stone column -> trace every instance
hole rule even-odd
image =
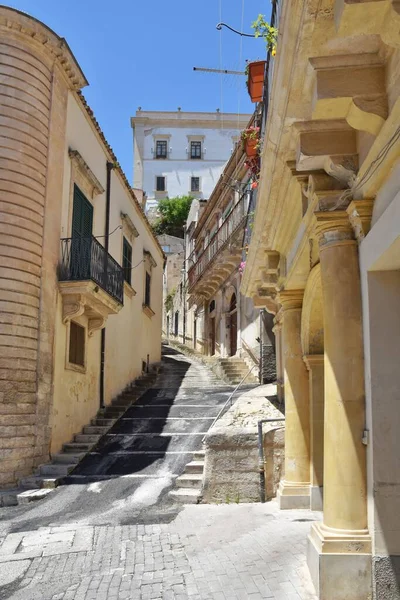
[[[282,323],[281,321],[282,313],[278,312],[275,317],[273,330],[275,337],[276,370],[277,386],[277,396],[279,401],[283,403],[284,397],[284,371],[283,367],[282,346]]]
[[[316,213],[316,232],[319,240],[324,309],[325,403],[324,456],[324,512],[323,523],[314,524],[309,537],[308,562],[315,585],[320,598],[340,600],[365,600],[371,594],[371,543],[367,527],[366,449],[362,442],[365,420],[364,371],[360,282],[357,244],[345,211]]]
[[[311,510],[323,510],[322,493],[323,486],[324,426],[324,355],[313,354],[303,357],[309,372],[310,423],[310,506]]]
[[[301,317],[303,290],[291,290],[280,293],[279,300],[282,305],[283,317],[282,337],[283,345],[285,400],[285,479],[280,482],[278,494],[280,509],[309,508],[310,504],[310,439],[308,374],[303,359],[301,343]]]

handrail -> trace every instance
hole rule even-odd
[[[194,262],[193,256],[194,252],[190,254],[188,261],[193,262],[188,271],[189,288],[191,288],[201,277],[210,263],[229,240],[237,231],[244,222],[247,216],[246,203],[247,198],[251,193],[248,189],[240,198],[207,245]]]
[[[239,388],[242,384],[247,378],[249,376],[256,365],[253,365],[247,373],[239,383],[238,383],[233,391],[228,398],[223,407],[222,407],[212,423],[209,429],[209,431],[211,430],[222,414],[225,410],[228,403],[230,402],[232,407],[232,399],[234,395]],[[205,439],[208,434],[208,432],[207,432],[202,439],[203,444]]]
[[[253,362],[254,362],[254,366],[259,366],[260,364],[260,359],[256,357],[251,348],[245,341],[241,336],[241,338],[242,346],[250,357]]]

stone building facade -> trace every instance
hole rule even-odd
[[[134,136],[134,186],[144,190],[147,196],[146,204],[149,214],[153,214],[160,199],[184,195],[189,195],[198,199],[209,197],[217,182],[226,162],[232,153],[241,130],[249,120],[250,115],[238,115],[216,111],[215,113],[175,111],[147,111],[139,109],[131,120]]]
[[[274,316],[280,393],[284,393],[286,409],[285,472],[278,494],[281,508],[323,508],[323,521],[312,525],[308,543],[308,564],[320,599],[330,600],[400,599],[400,463],[398,392],[400,382],[395,350],[399,343],[399,313],[400,101],[400,12],[398,1],[297,0],[273,3],[279,31],[276,58],[268,57],[265,81],[266,88],[262,137],[261,174],[254,227],[241,289],[244,294],[265,305]]]
[[[161,314],[163,254],[142,210],[98,124],[80,92],[87,82],[67,43],[42,23],[24,13],[0,6],[1,100],[0,143],[0,213],[0,486],[13,486],[56,452],[95,415],[101,404],[107,404],[142,371],[143,365],[160,361]]]

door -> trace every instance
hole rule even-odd
[[[237,311],[236,294],[233,294],[231,299],[230,306],[230,312],[229,321],[230,329],[229,327],[230,333],[230,356],[234,356],[237,351]]]
[[[78,280],[84,280],[89,279],[91,275],[92,247],[93,207],[78,187],[74,185],[73,207],[71,241],[71,279]],[[99,266],[101,271],[101,264]]]
[[[210,338],[209,336],[210,344],[210,354],[211,356],[215,355],[215,318],[210,318],[209,322],[210,324]]]
[[[194,322],[194,330],[193,337],[194,345],[194,349],[196,349],[197,345],[197,320],[195,317]]]

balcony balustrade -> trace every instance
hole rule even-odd
[[[58,278],[60,282],[92,281],[99,286],[117,302],[123,304],[124,277],[122,268],[97,240],[92,236],[90,237],[77,237],[61,239],[61,261],[58,271]]]
[[[210,265],[214,260],[223,250],[238,232],[243,228],[246,221],[251,192],[247,190],[240,199],[226,218],[206,247],[196,259],[196,252],[192,252],[188,259],[189,268],[188,273],[188,286],[189,292],[201,278]]]

